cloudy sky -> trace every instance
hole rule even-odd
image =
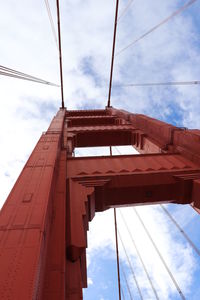
[[[200,86],[146,87],[118,87],[123,84],[147,82],[181,81],[200,80],[199,19],[200,1],[197,0],[191,7],[130,48],[116,56],[114,69],[113,88],[111,103],[115,107],[146,114],[177,125],[192,128],[200,128],[200,104]],[[68,109],[104,108],[107,100],[115,4],[115,0],[60,0],[61,12],[65,103]],[[51,119],[60,105],[60,92],[58,88],[7,78],[0,76],[1,105],[0,114],[0,152],[0,206],[4,204],[5,199],[42,132],[46,130]],[[0,64],[59,84],[59,74],[58,53],[43,0],[0,0]],[[138,208],[139,213],[147,226],[167,263],[170,267],[186,299],[199,299],[200,293],[199,277],[200,271],[198,257],[165,215],[159,206]],[[90,225],[88,259],[89,288],[84,294],[85,299],[94,300],[102,300],[117,299],[117,284],[113,226],[113,210],[97,215]],[[124,243],[132,262],[145,300],[155,299],[153,293],[123,222],[121,214],[125,216],[134,236],[160,299],[181,299],[135,214],[133,209],[118,211],[119,229],[123,236]],[[188,1],[179,0],[145,1],[134,0],[126,14],[121,17],[118,24],[116,53],[139,37]],[[200,242],[198,238],[200,224],[199,217],[190,207],[170,206],[168,208],[179,223],[200,248]],[[136,299],[140,299],[135,286],[122,246],[120,246],[120,254],[121,262]],[[56,23],[55,0],[49,0],[53,17]],[[119,17],[129,1],[130,0],[120,0]],[[122,275],[122,284],[126,300],[129,296]]]

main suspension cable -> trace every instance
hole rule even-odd
[[[121,216],[124,223],[128,232],[132,242],[134,246],[141,263],[143,267],[145,273],[149,282],[155,297],[156,297],[157,300],[159,300],[159,298],[155,288],[149,274],[148,273],[148,272],[145,265],[138,248],[135,241],[132,236],[125,219],[121,211],[120,212]]]
[[[55,28],[55,27],[51,11],[50,7],[49,2],[48,0],[44,0],[45,2],[46,8],[50,23],[52,32],[54,37],[54,38],[57,48],[59,48],[58,44],[57,35]]]
[[[120,233],[119,228],[118,230],[119,238],[123,248],[124,252],[126,256],[127,261],[130,269],[133,276],[134,281],[138,291],[141,300],[144,300],[144,298],[143,298],[141,290],[138,282],[134,271],[130,260],[124,244]]]
[[[5,67],[0,65],[0,75],[6,76],[19,79],[30,81],[43,84],[49,85],[57,87],[59,87],[59,85],[55,84],[45,80],[39,78],[25,73],[20,72],[16,70]]]
[[[164,82],[154,83],[156,82],[152,83],[138,83],[122,84],[115,84],[112,86],[117,87],[137,87],[154,86],[168,86],[172,85],[173,86],[178,85],[176,86],[181,85],[199,85],[200,83],[199,79],[194,81],[190,81],[176,82]]]
[[[165,213],[170,219],[176,227],[177,227],[180,232],[184,237],[190,245],[199,256],[200,256],[200,251],[196,246],[185,232],[181,227],[176,221],[167,209],[168,208],[164,207],[161,203],[160,207],[162,208]]]
[[[125,16],[128,10],[134,1],[135,0],[130,0],[126,7],[124,9],[119,16],[117,20],[118,24],[119,22],[122,18],[123,17]]]
[[[120,264],[124,279],[125,279],[125,281],[129,295],[131,300],[133,300],[133,299],[130,288],[126,275],[125,271],[123,267],[123,264],[122,263]]]
[[[48,82],[47,81],[39,78],[32,75],[27,74],[17,70],[3,66],[4,65],[0,65],[0,70],[4,71],[5,72],[16,74],[20,76],[22,76],[37,80],[42,81]]]
[[[30,79],[29,77],[25,77],[9,73],[0,71],[0,75],[10,77],[19,79],[33,82],[43,84],[54,86],[58,87],[58,85],[48,82],[40,80]]]
[[[115,49],[116,39],[117,27],[118,11],[119,4],[119,0],[116,0],[116,4],[115,17],[114,29],[113,40],[112,53],[111,64],[110,75],[109,88],[108,99],[107,106],[110,107],[111,94],[112,86],[113,70],[114,65]]]
[[[195,2],[198,0],[190,0],[189,2],[184,5],[162,21],[160,23],[153,27],[145,33],[138,38],[133,41],[125,47],[121,49],[117,54],[116,52],[116,56],[120,54],[130,47],[132,46],[154,31],[166,23],[174,17],[181,13],[183,11],[190,6]]]
[[[148,236],[156,251],[163,264],[169,275],[177,290],[182,300],[186,300],[186,299],[181,290],[173,275],[164,259],[162,255],[154,241],[148,230],[139,214],[135,207],[133,210],[138,218],[147,235]]]
[[[62,54],[61,37],[60,20],[60,13],[59,0],[56,0],[57,8],[57,18],[58,34],[59,50],[59,57],[60,73],[61,90],[61,106],[63,110],[65,106],[64,101],[64,93],[63,82],[63,78],[62,61]]]

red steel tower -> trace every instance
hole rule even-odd
[[[140,114],[134,114],[110,107],[103,110],[93,110],[69,111],[64,108],[60,109],[52,121],[46,133],[42,135],[11,192],[1,211],[0,218],[0,299],[23,300],[36,299],[41,300],[75,300],[82,299],[82,288],[87,286],[86,261],[86,254],[88,222],[92,220],[96,212],[103,211],[112,207],[131,205],[159,203],[170,203],[191,204],[196,209],[200,209],[200,130],[189,130],[177,127]],[[133,145],[141,154],[109,157],[96,157],[78,158],[73,156],[74,147],[113,146],[116,145]]]

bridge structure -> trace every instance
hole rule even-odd
[[[190,204],[199,212],[200,206],[200,130],[191,130],[176,127],[144,115],[131,113],[111,107],[107,107],[103,110],[78,110],[72,111],[61,108],[53,119],[47,131],[43,133],[20,175],[1,211],[0,218],[0,298],[22,300],[34,299],[51,300],[63,299],[74,300],[82,299],[82,288],[87,287],[86,253],[88,224],[94,217],[96,212],[104,211],[110,208],[133,205],[167,203]],[[140,154],[134,155],[123,155],[108,157],[103,156],[95,157],[74,157],[74,149],[80,147],[109,146],[118,146],[121,145],[132,145]]]

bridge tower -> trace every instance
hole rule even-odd
[[[92,220],[96,212],[103,211],[112,207],[132,205],[159,203],[169,203],[190,204],[196,209],[200,209],[200,130],[189,130],[177,127],[140,114],[134,114],[108,107],[104,110],[93,110],[71,111],[60,109],[52,121],[47,131],[42,135],[20,175],[1,211],[0,218],[0,299],[30,300],[34,299],[41,300],[75,300],[82,299],[82,288],[87,287],[86,256],[88,222]],[[127,155],[108,157],[73,157],[74,147],[113,146],[117,145],[132,145],[141,153],[137,155]]]

